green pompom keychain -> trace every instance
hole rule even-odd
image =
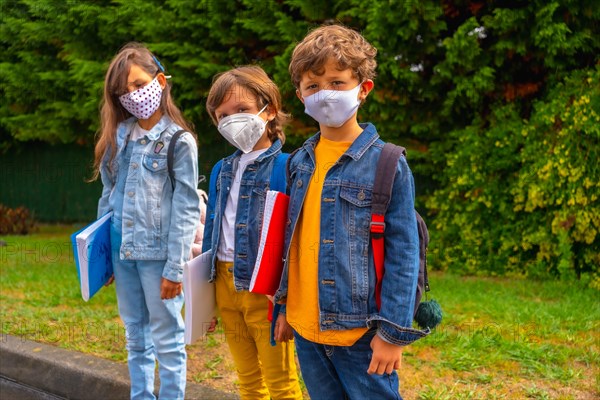
[[[442,310],[440,304],[435,300],[428,300],[430,301],[421,302],[418,307],[414,317],[415,322],[423,329],[434,329],[442,320]]]

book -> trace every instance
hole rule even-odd
[[[212,318],[216,316],[215,284],[210,282],[209,283],[212,259],[212,250],[208,250],[184,264],[183,271],[183,286],[185,305],[184,317],[185,325],[185,344],[192,344],[197,340],[205,335],[207,330],[210,326]]]
[[[93,296],[98,292],[113,275],[113,271],[110,236],[111,211],[99,219],[87,226],[71,235],[71,239],[80,285],[80,289],[83,300],[87,302]]]
[[[281,192],[269,190],[266,195],[260,239],[258,252],[249,288],[251,292],[269,295],[274,295],[279,286],[283,268],[283,252],[287,213],[289,202],[289,196]]]

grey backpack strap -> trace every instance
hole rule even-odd
[[[184,130],[179,130],[174,133],[169,143],[169,146],[167,152],[167,162],[168,172],[171,184],[173,191],[175,187],[175,180],[173,168],[175,144],[181,135],[187,131]]]
[[[372,201],[372,214],[384,215],[388,207],[391,197],[398,161],[402,155],[406,155],[406,148],[390,143],[385,143],[378,160],[373,188]]]

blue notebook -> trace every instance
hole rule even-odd
[[[113,274],[113,270],[111,254],[110,232],[110,228],[112,212],[109,212],[98,220],[71,235],[71,239],[80,285],[82,297],[84,301],[88,301],[92,296],[100,290]]]

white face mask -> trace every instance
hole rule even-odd
[[[322,125],[335,128],[342,126],[357,110],[361,102],[358,98],[358,94],[362,84],[360,84],[353,89],[345,91],[335,90],[321,90],[307,97],[304,97],[305,113],[310,116]]]
[[[238,113],[225,117],[219,121],[217,129],[225,139],[234,146],[246,154],[252,151],[253,148],[260,139],[265,131],[267,122],[258,116],[267,108],[267,105],[256,114],[246,113]]]
[[[132,92],[120,96],[119,99],[124,108],[134,116],[139,119],[146,120],[152,116],[160,106],[162,94],[162,88],[156,77],[150,83],[143,87]]]

